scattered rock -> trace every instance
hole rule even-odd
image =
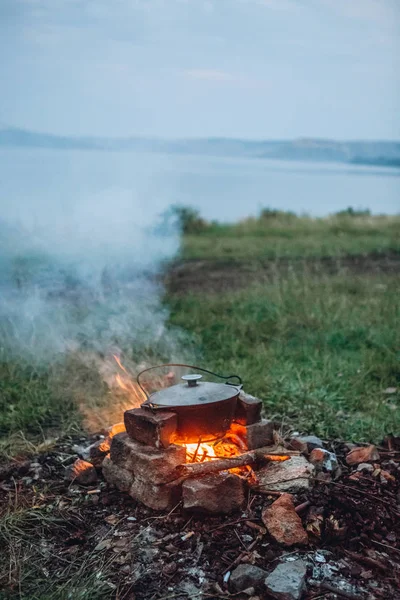
[[[379,460],[380,456],[374,444],[362,447],[355,447],[348,453],[346,457],[346,461],[348,465],[356,465],[367,462],[372,461]]]
[[[77,459],[71,466],[66,469],[65,477],[67,480],[80,485],[89,485],[93,484],[97,482],[97,474],[94,466],[90,463],[81,459]]]
[[[397,388],[395,387],[389,387],[384,390],[385,395],[386,394],[395,394],[397,392]]]
[[[289,547],[293,545],[304,545],[308,543],[308,537],[301,520],[295,509],[292,496],[289,494],[284,494],[279,498],[270,506],[263,510],[262,515],[262,519],[270,535],[279,543],[285,546]]]
[[[229,582],[230,588],[232,592],[241,592],[251,587],[256,588],[263,584],[267,575],[266,571],[256,566],[249,564],[241,564],[232,571]]]
[[[309,490],[312,486],[310,479],[314,474],[315,468],[307,459],[302,456],[292,456],[289,460],[282,462],[274,462],[257,471],[257,484],[253,485],[254,489],[261,493],[268,493],[268,490],[296,493]]]
[[[321,439],[316,436],[309,435],[311,436],[301,436],[295,437],[290,440],[290,447],[295,450],[297,450],[303,453],[309,453],[316,448],[323,448],[323,443]]]
[[[265,580],[265,585],[269,594],[278,600],[299,600],[302,596],[305,589],[305,581],[307,566],[303,560],[295,560],[297,561],[283,563],[277,566],[274,570]]]
[[[357,471],[366,471],[371,473],[374,471],[374,467],[372,464],[368,463],[360,463],[357,468]]]
[[[183,494],[183,503],[184,509],[208,513],[209,514],[227,514],[235,510],[239,510],[242,506],[245,500],[243,480],[235,474],[221,473],[184,481],[182,488]]]
[[[111,437],[107,437],[104,439],[99,440],[87,448],[88,456],[92,463],[96,467],[101,467],[102,463],[104,459],[110,451],[111,441]]]
[[[329,451],[321,448],[315,448],[311,453],[309,459],[311,463],[315,466],[317,471],[324,471],[330,473],[334,476],[339,476],[341,471],[340,470],[339,464],[335,453]]]

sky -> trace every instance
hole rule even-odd
[[[257,139],[309,137],[344,139],[400,139],[400,0],[0,0],[0,124],[66,135],[122,136],[137,135],[173,138],[196,137],[227,137]]]

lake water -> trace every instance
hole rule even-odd
[[[372,213],[400,213],[400,169],[335,164],[228,158],[187,155],[174,155],[84,151],[59,151],[35,149],[0,149],[0,200],[1,216],[24,211],[36,213],[36,218],[40,219],[44,212],[52,214],[67,214],[73,206],[83,205],[91,197],[90,210],[101,212],[104,205],[115,205],[117,210],[134,206],[137,218],[145,221],[174,203],[196,206],[205,218],[231,221],[257,214],[263,206],[321,216],[349,207],[370,209]]]

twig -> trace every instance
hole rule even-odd
[[[246,557],[247,551],[244,551],[239,554],[234,561],[232,561],[228,567],[227,567],[223,573],[223,576],[235,566],[240,563],[240,562],[245,555]]]
[[[234,532],[239,541],[239,542],[246,552],[247,552],[247,548],[243,541],[241,539],[235,528],[234,531]]]
[[[304,510],[310,506],[311,502],[310,501],[306,501],[300,504],[296,507],[295,508],[296,513],[300,513]]]
[[[389,549],[400,554],[400,549],[397,548],[381,542],[379,542],[373,539],[370,539],[371,542],[378,545]]]
[[[400,513],[395,510],[391,504],[391,503],[377,496],[372,495],[374,494],[370,494],[363,489],[359,489],[343,484],[336,482],[332,481],[328,483],[324,482],[328,485],[335,485],[362,495],[374,501],[377,501],[389,507],[393,513],[400,518]],[[318,482],[317,478],[314,480]]]
[[[209,532],[206,533],[212,533],[216,531],[224,528],[230,526],[235,525],[239,523],[248,521],[248,518],[242,518],[232,522],[225,523],[213,529],[207,531]],[[262,520],[260,519],[253,519],[256,520]]]
[[[196,461],[197,455],[201,442],[201,437],[200,437],[196,448],[191,461],[193,464]]]
[[[365,556],[346,550],[345,549],[345,553],[351,558],[357,562],[361,563],[373,568],[382,570],[383,571],[387,571],[389,567],[380,561],[367,556]]]
[[[324,582],[320,582],[319,587],[328,591],[349,599],[350,600],[362,600],[362,596],[355,594],[351,592],[348,592],[330,584]]]

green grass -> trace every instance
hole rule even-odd
[[[355,255],[393,251],[400,252],[400,217],[395,217],[346,214],[317,219],[306,217],[298,217],[289,213],[272,213],[265,217],[253,218],[231,225],[205,224],[200,233],[186,233],[183,242],[183,259],[263,259],[283,257],[311,257]]]
[[[399,394],[387,395],[383,390],[400,385],[400,282],[395,276],[314,276],[304,273],[280,277],[265,285],[258,285],[233,293],[179,296],[171,299],[172,314],[171,323],[188,329],[193,335],[193,345],[201,350],[203,364],[208,368],[225,373],[237,373],[244,379],[246,391],[263,399],[267,415],[282,420],[297,430],[318,434],[325,438],[334,438],[378,441],[390,432],[400,432]]]
[[[205,367],[223,371],[237,371],[245,380],[247,390],[263,398],[268,414],[284,419],[295,428],[331,437],[378,440],[386,433],[400,430],[398,396],[384,394],[385,387],[399,386],[399,283],[395,276],[373,274],[354,277],[343,271],[332,277],[324,273],[324,267],[307,272],[307,262],[298,261],[297,268],[281,270],[278,262],[269,283],[211,295],[191,295],[190,290],[183,295],[166,297],[165,302],[172,310],[169,326],[181,328],[190,335],[179,344],[174,357],[191,360],[196,355]],[[120,420],[126,398],[115,397],[98,372],[102,357],[78,356],[67,357],[49,366],[34,366],[6,351],[8,340],[0,339],[0,454],[8,456],[48,439],[48,436],[83,426],[82,414],[98,415],[98,422],[92,421],[92,428],[106,422]],[[257,270],[261,258],[337,256],[339,265],[341,255],[389,252],[400,252],[400,218],[347,213],[323,219],[314,219],[266,210],[261,217],[230,225],[210,224],[196,218],[183,237],[182,257],[208,259],[208,267],[212,273],[213,261],[224,259],[245,260]],[[157,344],[153,347],[137,347],[133,353],[136,363],[158,364],[169,356],[161,356]]]

